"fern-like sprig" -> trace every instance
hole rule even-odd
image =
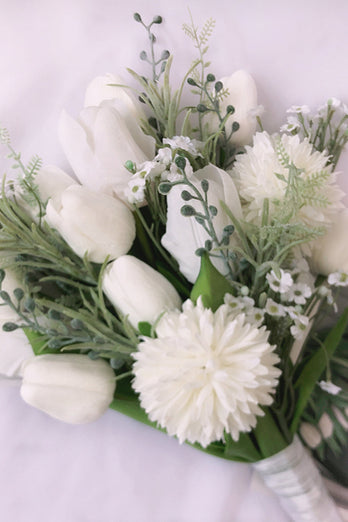
[[[291,161],[289,156],[282,142],[279,138],[275,144],[275,149],[278,159],[282,166],[288,170],[288,176],[282,174],[274,173],[278,178],[286,184],[285,197],[281,202],[276,200],[272,201],[277,205],[279,210],[275,219],[282,221],[281,215],[286,216],[286,219],[289,220],[296,215],[303,206],[310,206],[322,208],[327,207],[330,203],[328,198],[323,190],[330,177],[330,167],[309,175],[304,175],[303,169],[297,168],[295,164]]]
[[[33,156],[26,166],[21,159],[21,154],[16,151],[11,144],[11,139],[10,134],[6,128],[0,128],[0,142],[6,146],[9,152],[8,157],[13,160],[12,169],[18,169],[18,175],[16,181],[20,189],[18,194],[29,206],[33,207],[38,206],[38,213],[39,217],[42,217],[44,210],[44,205],[40,198],[39,189],[35,182],[35,178],[42,166],[42,159],[37,155]]]

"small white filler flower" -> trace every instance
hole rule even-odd
[[[258,328],[247,322],[243,313],[237,315],[231,320],[229,305],[221,305],[215,313],[205,308],[199,298],[196,307],[190,299],[184,303],[182,312],[178,310],[169,311],[161,319],[156,330],[157,338],[145,338],[139,345],[139,350],[135,355],[133,388],[140,394],[141,405],[146,411],[151,421],[158,422],[161,427],[166,428],[170,435],[176,435],[181,443],[186,440],[192,443],[199,442],[204,448],[211,442],[223,439],[225,430],[237,441],[240,433],[249,431],[257,424],[256,415],[264,415],[260,406],[272,404],[273,394],[281,371],[275,365],[280,361],[268,341],[269,332],[264,327]]]
[[[273,270],[265,276],[269,285],[272,290],[281,294],[285,293],[290,289],[293,284],[293,280],[290,273],[283,271],[285,270],[279,269],[280,275],[278,276]]]

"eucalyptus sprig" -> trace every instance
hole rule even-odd
[[[148,37],[150,44],[150,58],[145,50],[141,51],[140,55],[140,59],[150,64],[152,69],[152,81],[157,83],[160,77],[164,72],[166,67],[166,60],[170,57],[170,52],[167,50],[162,51],[160,58],[156,59],[154,45],[156,41],[156,37],[151,29],[154,24],[162,24],[163,19],[160,15],[155,16],[151,22],[147,25],[143,22],[141,15],[135,12],[133,16],[135,21],[139,23],[144,27],[147,32]],[[159,73],[157,70],[158,66],[160,66]]]
[[[174,186],[181,185],[186,186],[189,190],[183,190],[181,194],[182,199],[186,202],[191,200],[199,202],[202,212],[198,211],[190,204],[184,204],[181,209],[181,214],[186,217],[194,217],[198,224],[204,228],[210,238],[206,242],[204,247],[197,250],[196,255],[201,256],[207,252],[210,257],[222,258],[226,271],[226,275],[231,281],[235,279],[234,271],[231,267],[231,261],[235,261],[235,256],[229,252],[228,246],[230,241],[230,238],[234,231],[234,225],[227,225],[224,229],[221,239],[218,238],[214,225],[214,217],[216,217],[218,210],[216,206],[209,204],[208,198],[209,184],[208,180],[204,179],[201,182],[201,190],[192,183],[185,172],[186,160],[184,156],[178,155],[175,159],[175,163],[183,178],[173,182],[167,181],[160,183],[158,189],[162,195],[167,195]]]
[[[13,292],[12,296],[4,290],[0,290],[0,297],[3,303],[1,306],[8,306],[14,311],[18,318],[17,322],[4,322],[3,330],[9,332],[20,328],[27,332],[30,337],[34,332],[40,336],[35,338],[38,344],[36,349],[35,340],[33,346],[37,354],[70,350],[87,353],[93,358],[100,356],[124,363],[131,363],[131,353],[136,350],[137,340],[135,333],[125,319],[122,321],[106,309],[103,300],[95,289],[90,290],[88,297],[82,294],[79,306],[70,307],[56,300],[41,296],[37,293],[26,292],[19,286]],[[5,272],[1,269],[0,274],[1,283],[5,276]]]
[[[224,88],[222,81],[217,81],[214,75],[209,73],[204,81],[199,83],[190,77],[186,80],[191,86],[195,86],[202,94],[204,102],[200,102],[196,108],[199,115],[201,134],[200,139],[205,142],[204,151],[204,155],[208,158],[210,162],[224,169],[228,169],[234,161],[234,157],[236,150],[235,146],[231,144],[231,138],[234,133],[238,131],[240,126],[237,120],[233,122],[228,133],[227,131],[226,124],[231,115],[235,112],[235,108],[231,105],[227,105],[225,113],[222,113],[220,103],[230,92]],[[203,116],[209,113],[215,115],[219,123],[216,131],[209,133],[202,124]],[[214,83],[214,87],[210,88],[212,83]]]

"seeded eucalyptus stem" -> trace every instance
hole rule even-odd
[[[188,194],[184,199],[186,200],[193,199],[199,201],[203,210],[203,214],[196,211],[190,205],[184,205],[181,210],[182,215],[195,217],[196,221],[200,224],[211,238],[213,244],[215,244],[218,249],[218,257],[222,258],[229,277],[232,281],[235,278],[229,262],[228,249],[222,248],[224,243],[218,239],[213,223],[213,218],[218,212],[217,208],[208,204],[208,196],[209,184],[207,180],[202,180],[201,184],[204,193],[204,197],[199,190],[188,178],[185,172],[186,159],[179,155],[176,160],[176,164],[183,177],[182,182],[181,180],[170,183],[171,187],[178,185],[184,185],[188,187],[192,190],[193,194],[191,194],[187,191],[183,191],[183,195]],[[164,183],[165,186],[168,183]]]
[[[164,51],[159,59],[156,59],[155,54],[154,45],[157,39],[151,29],[154,24],[161,24],[163,20],[161,16],[158,15],[154,17],[150,24],[146,25],[143,21],[139,13],[135,13],[133,16],[136,22],[140,23],[145,29],[147,33],[150,44],[150,49],[151,59],[149,59],[145,50],[140,53],[140,58],[150,64],[152,69],[152,79],[154,83],[158,82],[161,75],[164,71],[165,65],[165,61],[169,56],[169,51]],[[161,69],[159,73],[157,73],[157,66],[162,63]]]

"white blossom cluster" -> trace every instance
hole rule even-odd
[[[296,106],[298,105],[293,105],[286,111],[289,115],[285,124],[280,127],[280,132],[286,132],[292,134],[299,134],[303,139],[305,135],[303,129],[305,127],[309,131],[315,132],[318,125],[326,119],[329,111],[333,110],[333,114],[330,117],[330,124],[334,127],[339,127],[341,133],[348,131],[348,106],[340,100],[334,97],[332,97],[324,104],[318,107],[316,111],[312,111],[310,107],[306,105]]]
[[[188,153],[194,157],[201,157],[199,150],[202,144],[196,140],[192,140],[186,136],[175,136],[171,139],[167,138],[163,139],[163,148],[159,149],[158,153],[152,161],[147,161],[141,164],[131,178],[125,190],[125,195],[129,203],[139,205],[146,204],[146,199],[145,192],[147,183],[152,181],[158,178],[162,181],[177,181],[183,177],[175,163],[176,151],[179,149]],[[186,162],[185,173],[188,177],[194,172],[188,160]]]
[[[348,286],[348,274],[341,272],[330,273],[327,279],[327,286],[324,284],[316,288],[313,275],[310,273],[308,265],[303,258],[299,266],[290,272],[280,269],[277,273],[272,269],[266,276],[270,290],[275,293],[274,298],[268,297],[265,307],[265,312],[270,316],[277,318],[286,317],[290,318],[293,323],[290,328],[291,335],[296,339],[302,339],[308,331],[310,321],[310,317],[306,314],[308,305],[316,298],[323,299],[325,298],[328,304],[335,306],[332,291],[328,286]]]

